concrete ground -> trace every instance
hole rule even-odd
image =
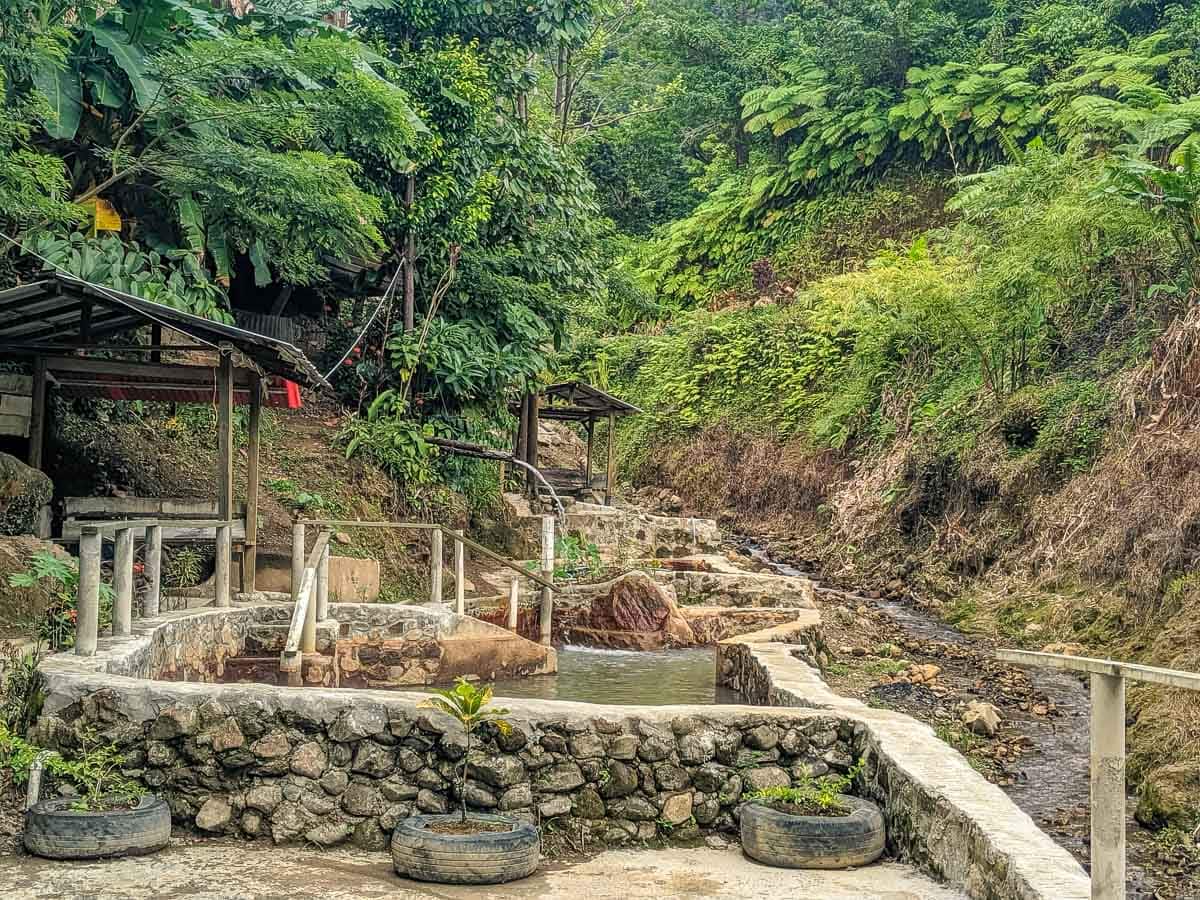
[[[330,900],[369,898],[461,900],[540,900],[554,898],[625,900],[676,898],[730,898],[762,900],[961,900],[962,895],[938,885],[905,866],[886,862],[855,871],[822,872],[774,869],[751,862],[736,847],[652,850],[611,850],[586,859],[545,864],[533,877],[507,885],[485,888],[447,887],[402,880],[393,872],[387,855],[353,850],[313,850],[231,842],[176,839],[168,849],[152,856],[94,863],[63,863],[28,857],[0,857],[0,897],[108,900],[140,900],[146,898],[247,898],[258,900],[293,900],[297,897],[315,897]]]

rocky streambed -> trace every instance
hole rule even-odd
[[[1089,700],[1086,682],[1068,673],[1012,667],[995,660],[992,640],[959,631],[919,607],[901,584],[886,591],[859,592],[819,586],[816,592],[830,657],[822,662],[826,681],[841,694],[857,696],[870,705],[894,708],[930,724],[941,738],[959,750],[990,780],[1002,787],[1043,829],[1085,865],[1089,864]],[[1128,826],[1128,896],[1137,900],[1177,900],[1200,897],[1199,855],[1168,844],[1130,818]],[[747,541],[741,545],[744,552],[780,575],[810,575],[801,564]]]

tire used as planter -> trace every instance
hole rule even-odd
[[[459,814],[415,816],[400,820],[392,834],[391,853],[395,870],[400,875],[422,881],[446,884],[497,884],[526,877],[536,871],[540,858],[540,839],[538,830],[531,824],[494,814],[471,814],[471,820],[511,826],[511,830],[465,834],[446,834],[428,830],[431,823],[459,821]]]
[[[881,811],[874,803],[855,797],[841,794],[841,800],[853,810],[847,816],[809,816],[784,813],[762,803],[751,801],[742,806],[740,812],[740,832],[744,852],[757,861],[774,866],[794,868],[833,869],[863,866],[876,860],[883,852],[885,845],[885,828]]]
[[[37,803],[27,811],[24,834],[24,845],[31,854],[56,859],[88,859],[147,854],[160,849],[168,843],[171,832],[171,817],[168,805],[160,797],[145,795],[134,808],[105,811],[85,811],[71,809],[72,799],[54,799]]]

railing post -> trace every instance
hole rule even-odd
[[[74,650],[77,655],[92,656],[96,652],[99,624],[99,600],[101,576],[101,558],[102,538],[99,529],[81,528],[75,644]]]
[[[430,559],[431,601],[437,603],[442,602],[443,536],[440,528],[436,527],[430,533]]]
[[[132,626],[132,607],[134,544],[132,528],[121,528],[115,531],[115,543],[113,576],[115,599],[114,603],[112,632],[114,636],[127,636],[131,634]]]
[[[300,653],[316,653],[316,636],[317,608],[316,588],[315,584],[310,588],[306,606],[300,643]]]
[[[330,553],[329,544],[327,540],[319,558],[316,571],[316,598],[315,621],[323,621],[328,618],[329,592],[329,565]]]
[[[1126,895],[1125,840],[1126,817],[1125,812],[1126,781],[1125,774],[1125,681],[1121,676],[1092,673],[1090,677],[1091,709],[1091,866],[1092,900],[1122,900]]]
[[[514,576],[510,581],[508,614],[507,618],[508,624],[508,629],[515,632],[518,627],[519,584],[518,578]]]
[[[291,590],[293,603],[298,602],[298,596],[302,581],[305,564],[305,526],[300,523],[295,523],[292,528]]]
[[[144,559],[144,573],[147,584],[143,607],[143,615],[148,618],[159,615],[161,603],[162,526],[152,525],[146,528],[143,547]]]
[[[552,582],[555,558],[554,517],[547,515],[542,517],[542,558],[541,562],[542,576]],[[551,588],[543,587],[541,591],[541,604],[539,622],[540,642],[544,645],[549,646],[551,642],[552,622],[552,608],[553,602]]]
[[[215,576],[216,595],[214,606],[219,607],[231,607],[230,584],[232,546],[231,539],[231,530],[229,524],[223,524],[216,527],[216,553]]]
[[[456,611],[458,615],[465,615],[465,544],[457,538],[454,541],[453,552],[454,566]],[[456,529],[455,534],[461,536],[463,532]]]

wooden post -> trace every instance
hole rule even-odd
[[[34,361],[32,386],[31,409],[29,424],[29,466],[40,471],[43,465],[47,398],[47,378],[45,358],[39,355]]]
[[[142,614],[147,618],[159,615],[161,603],[162,525],[151,525],[146,528],[143,547],[144,559],[144,569],[147,585]]]
[[[615,452],[616,447],[615,436],[616,415],[610,412],[608,416],[607,459],[607,470],[605,490],[605,506],[611,505],[612,495],[614,487],[616,471]]]
[[[231,595],[230,591],[232,551],[231,529],[228,523],[216,526],[215,578],[214,578],[216,591],[214,605],[222,608],[231,606]]]
[[[163,336],[162,325],[156,322],[151,325],[151,345],[157,348],[163,344]],[[161,362],[161,351],[157,349],[151,351],[150,358],[151,362],[157,364]]]
[[[79,567],[75,645],[75,655],[92,656],[96,652],[99,626],[99,600],[101,577],[101,560],[102,538],[99,529],[83,527],[81,531],[79,550]]]
[[[1125,812],[1126,781],[1125,774],[1125,681],[1121,676],[1092,673],[1090,677],[1091,709],[1090,743],[1091,747],[1090,791],[1091,819],[1091,897],[1095,900],[1122,900],[1126,897]]]
[[[217,382],[218,407],[217,416],[218,446],[218,476],[217,480],[218,496],[218,519],[229,520],[233,517],[234,494],[233,485],[233,370],[232,357],[223,351],[220,355]]]
[[[442,602],[443,535],[440,529],[435,527],[430,533],[430,557],[431,601],[437,603]]]
[[[316,573],[316,621],[322,621],[328,619],[329,593],[329,570],[330,548],[327,540],[318,561]]]
[[[112,632],[114,636],[127,636],[131,634],[132,618],[133,573],[134,551],[133,529],[123,528],[115,531],[115,545],[113,575],[115,599],[114,603]]]
[[[248,428],[245,539],[242,560],[242,577],[241,588],[243,592],[254,593],[256,588],[257,535],[259,495],[259,478],[263,382],[260,376],[256,372],[251,376],[249,389],[250,395]]]
[[[411,221],[406,229],[403,315],[404,321],[404,329],[407,333],[415,329],[415,277],[416,233]],[[415,175],[409,175],[406,181],[404,203],[409,216],[411,217],[415,198]]]
[[[586,423],[587,438],[586,443],[585,476],[585,491],[591,491],[593,442],[595,421],[594,418],[589,418]]]
[[[519,589],[519,580],[517,576],[513,576],[510,581],[508,615],[508,629],[515,632],[518,627]]]
[[[300,523],[295,523],[292,528],[291,590],[293,604],[298,602],[299,595],[305,564],[305,526]]]
[[[528,433],[527,438],[527,463],[534,468],[538,468],[538,441],[540,397],[535,393],[531,393],[529,400]],[[538,487],[536,479],[532,472],[527,472],[527,484],[528,492],[531,497],[536,496]]]
[[[542,516],[542,576],[552,582],[555,558],[554,516]],[[542,587],[540,597],[541,603],[539,623],[540,642],[544,645],[549,646],[551,642],[552,622],[552,593],[550,588]]]
[[[465,615],[465,546],[461,540],[454,540],[453,554],[455,577],[455,589],[456,611],[458,615]],[[463,532],[456,529],[455,534],[461,536]]]
[[[527,457],[526,442],[527,438],[528,394],[522,394],[517,427],[514,443],[513,458],[524,462]]]

